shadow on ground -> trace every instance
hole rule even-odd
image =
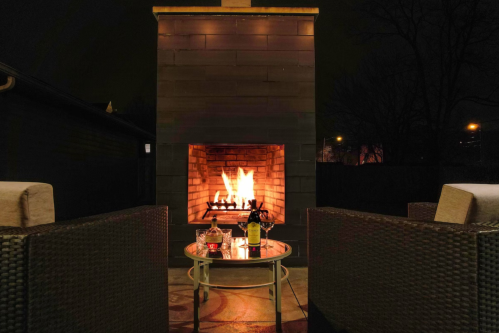
[[[200,324],[201,332],[213,332],[228,333],[237,332],[260,333],[275,332],[275,317],[274,302],[269,299],[268,288],[258,288],[260,289],[230,290],[210,289],[209,301],[203,302],[203,291],[201,291]],[[308,268],[289,268],[290,274],[289,281],[282,284],[282,327],[284,333],[296,333],[307,332],[307,280]],[[193,326],[193,295],[192,282],[186,275],[187,269],[177,268],[169,270],[170,332],[192,332]],[[257,284],[266,282],[268,277],[268,270],[264,268],[212,268],[210,272],[210,282],[217,284],[236,285]]]

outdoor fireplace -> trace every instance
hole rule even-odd
[[[293,247],[293,256],[285,259],[303,265],[306,261],[306,242],[307,208],[315,207],[315,156],[316,152],[314,20],[318,11],[314,8],[155,7],[153,11],[158,19],[157,145],[156,165],[157,181],[157,205],[168,205],[170,265],[184,264],[183,248],[194,240],[195,229],[207,227],[216,209],[219,222],[232,229],[235,236],[242,236],[242,231],[234,224],[244,212],[244,201],[253,195],[260,205],[277,219],[277,224],[272,233],[272,238],[285,241]],[[252,177],[253,194],[243,194],[246,190],[238,187]]]
[[[250,206],[248,201],[255,198],[261,210],[270,217],[274,217],[277,223],[284,223],[285,215],[285,194],[284,145],[189,145],[188,200],[188,223],[207,223],[206,219],[216,214],[220,224],[234,224],[242,218],[247,218]]]

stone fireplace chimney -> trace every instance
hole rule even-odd
[[[154,7],[153,11],[158,20],[157,155],[157,204],[169,206],[170,263],[174,266],[188,263],[183,254],[183,247],[194,241],[196,228],[206,228],[210,221],[208,209],[218,191],[221,198],[229,198],[224,173],[234,187],[237,182],[235,178],[240,169],[253,175],[255,199],[276,218],[276,226],[270,233],[270,238],[285,241],[293,247],[293,257],[287,258],[288,264],[306,264],[306,244],[307,208],[315,207],[315,155],[316,151],[315,110],[315,64],[314,23],[318,13],[318,8],[251,7],[251,0],[222,0],[222,7]],[[233,229],[234,236],[243,236],[235,223],[237,216],[225,211],[217,215],[220,224]]]

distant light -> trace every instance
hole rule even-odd
[[[344,139],[340,136],[339,136],[335,139],[339,142],[340,142]]]
[[[474,123],[470,123],[467,127],[468,130],[476,130],[479,126],[478,124]]]
[[[151,151],[151,145],[149,144],[145,144],[145,151],[146,153],[150,153]]]

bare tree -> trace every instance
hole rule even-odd
[[[383,143],[387,159],[397,163],[404,160],[402,152],[413,139],[422,140],[429,152],[429,159],[434,163],[442,163],[442,153],[445,149],[445,134],[453,125],[455,115],[461,104],[466,101],[478,105],[499,106],[499,63],[497,59],[499,40],[499,2],[494,0],[363,0],[352,8],[361,16],[363,25],[356,27],[356,34],[371,42],[374,50],[357,75],[337,82],[333,96],[332,117],[343,115],[341,119],[351,130],[364,131],[371,140]],[[354,97],[364,99],[351,101]],[[360,111],[364,103],[364,112]]]
[[[373,55],[363,64],[357,76],[345,76],[336,82],[334,89],[330,107],[330,114],[336,131],[343,133],[350,138],[354,138],[361,145],[374,148],[381,145],[385,153],[385,162],[392,164],[400,164],[405,162],[405,153],[418,129],[425,122],[421,115],[417,90],[418,80],[414,73],[397,64],[396,55],[389,56],[390,62],[384,57]]]

